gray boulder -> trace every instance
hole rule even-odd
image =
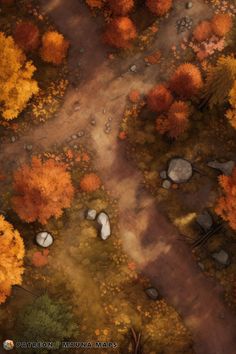
[[[228,253],[222,249],[218,252],[216,252],[212,254],[212,258],[222,265],[226,266],[230,264],[230,258]]]
[[[105,241],[106,240],[111,236],[111,227],[109,217],[105,212],[102,212],[98,215],[97,220],[98,224],[101,226],[100,235],[101,239]]]
[[[154,300],[158,300],[160,296],[158,290],[156,288],[152,287],[148,288],[145,291],[145,292],[150,299]]]
[[[53,236],[49,233],[46,231],[42,231],[44,232],[39,232],[36,236],[36,243],[40,246],[46,248],[52,245],[54,241]]]
[[[222,163],[216,160],[214,161],[210,161],[207,165],[212,168],[221,171],[223,175],[229,176],[231,175],[233,170],[235,166],[235,162],[233,161],[229,161]]]
[[[87,211],[86,218],[88,220],[94,221],[96,219],[97,213],[95,209],[90,209]]]
[[[212,217],[209,212],[205,210],[202,214],[198,215],[196,220],[198,224],[202,229],[206,232],[210,230],[213,224],[213,220]]]
[[[179,184],[182,183],[189,181],[192,176],[193,172],[193,170],[192,166],[190,162],[182,158],[173,158],[170,162],[169,164],[167,173],[169,178],[175,183]]]

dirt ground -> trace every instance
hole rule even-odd
[[[145,67],[144,59],[147,53],[137,54],[126,59],[116,59],[110,63],[107,58],[110,49],[102,44],[100,36],[101,32],[99,20],[92,18],[88,9],[79,0],[40,0],[44,10],[51,16],[58,27],[71,42],[69,65],[70,75],[73,80],[73,72],[79,60],[81,67],[81,82],[78,88],[71,86],[65,98],[65,102],[55,118],[41,126],[35,128],[13,144],[6,144],[1,147],[0,164],[9,171],[30,157],[24,148],[24,144],[33,144],[33,153],[49,149],[56,144],[60,146],[69,136],[83,129],[86,133],[82,141],[89,142],[96,153],[96,168],[106,187],[115,199],[119,199],[119,225],[125,251],[136,261],[140,268],[151,280],[152,284],[158,288],[166,299],[180,314],[193,336],[195,353],[200,354],[235,354],[235,335],[236,321],[222,299],[222,289],[203,275],[197,266],[188,246],[179,242],[178,232],[165,217],[152,198],[142,186],[142,175],[125,156],[125,149],[117,139],[119,125],[125,105],[127,95],[133,87],[145,93],[155,82],[160,80],[156,66]],[[169,19],[164,20],[152,49],[160,49],[167,54],[173,44],[181,39],[176,35],[175,24],[176,19],[185,15],[184,2],[179,0],[171,14]],[[194,1],[194,8],[189,12],[197,21],[210,16],[211,10],[202,0]],[[111,134],[104,133],[105,124],[111,118]],[[137,73],[133,73],[128,70],[134,63],[137,67]],[[73,106],[78,101],[81,109],[75,112]],[[91,127],[90,120],[95,117],[96,125]],[[85,49],[83,55],[79,51],[80,47]]]

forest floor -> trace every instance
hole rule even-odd
[[[143,176],[126,157],[124,146],[117,139],[121,119],[129,92],[134,89],[146,92],[167,73],[160,72],[156,66],[146,67],[144,61],[147,52],[143,52],[127,58],[108,60],[109,49],[101,43],[101,27],[98,19],[93,18],[86,6],[77,0],[40,0],[45,12],[50,15],[60,30],[71,41],[71,49],[69,59],[69,78],[73,80],[73,72],[80,62],[81,71],[79,88],[69,86],[64,103],[55,118],[41,126],[36,127],[13,144],[4,144],[1,148],[1,165],[9,172],[17,166],[28,159],[30,153],[23,148],[26,144],[33,144],[33,154],[48,150],[55,145],[60,146],[74,133],[84,130],[86,135],[81,139],[86,145],[90,144],[96,153],[96,168],[104,183],[105,188],[118,200],[119,210],[119,226],[125,251],[135,260],[142,272],[150,278],[152,284],[158,288],[163,296],[180,314],[193,336],[195,353],[200,354],[235,354],[235,333],[236,321],[223,301],[222,290],[214,281],[206,278],[197,265],[188,245],[179,241],[178,231],[166,218],[153,199],[143,187]],[[184,16],[186,11],[182,1],[176,1],[177,5],[170,15],[169,19],[164,20],[156,41],[147,51],[161,49],[165,58],[165,67],[171,68],[173,58],[167,59],[171,47],[185,35],[176,36],[175,22],[177,18]],[[188,13],[198,21],[211,15],[211,9],[201,0],[194,2],[194,7]],[[105,134],[105,124],[110,119],[111,130],[110,134]],[[129,69],[134,63],[137,67],[137,72],[133,73]],[[73,110],[77,101],[81,107],[79,111]],[[91,119],[96,119],[96,125],[91,125]],[[80,53],[80,48],[84,48],[84,54]],[[62,256],[62,262],[67,253]]]

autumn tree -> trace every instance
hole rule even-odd
[[[12,199],[13,208],[22,220],[29,222],[39,221],[42,224],[46,224],[49,218],[53,216],[57,218],[61,216],[64,208],[70,207],[74,193],[74,189],[72,185],[71,177],[64,164],[56,162],[52,159],[42,162],[39,158],[33,157],[31,163],[22,165],[14,174],[14,188],[15,194]]]
[[[212,35],[213,34],[212,30],[212,26],[210,21],[204,20],[205,21],[201,21],[195,28],[193,32],[193,35],[195,39],[199,42],[205,41],[205,40],[209,39]]]
[[[122,16],[126,15],[133,9],[134,5],[134,0],[108,0],[109,5],[112,11],[115,15],[119,15]]]
[[[181,64],[176,70],[172,76],[170,80],[170,87],[172,91],[182,98],[189,99],[193,96],[198,94],[203,85],[203,83],[201,73],[197,66],[193,64],[189,63],[184,63],[186,64]]]
[[[1,101],[0,111],[4,119],[9,120],[16,118],[23,110],[32,96],[38,92],[38,86],[36,81],[32,79],[33,74],[36,69],[30,61],[26,61],[26,58],[22,51],[14,42],[12,37],[7,37],[2,33],[0,31],[0,103]]]
[[[87,174],[81,179],[80,183],[80,187],[82,191],[87,192],[93,192],[99,189],[101,185],[101,181],[99,177],[94,173],[90,173],[88,174]]]
[[[175,139],[177,138],[187,130],[189,122],[188,120],[189,116],[189,108],[186,102],[180,101],[175,101],[171,106],[167,114],[159,116],[156,121],[156,127],[157,131],[161,134],[166,134],[170,137]]]
[[[46,62],[52,63],[56,65],[60,65],[62,63],[66,56],[68,51],[69,45],[69,41],[66,40],[63,35],[55,31],[48,31],[43,35],[42,40],[42,47],[40,52],[41,54],[42,59]]]
[[[12,286],[15,285],[20,285],[22,282],[22,275],[24,271],[23,264],[23,259],[25,251],[23,241],[18,231],[13,229],[13,227],[10,223],[6,221],[2,215],[0,215],[0,247],[1,251],[0,264],[0,303],[4,303],[7,297],[10,295]]]
[[[173,97],[170,92],[164,85],[160,84],[152,88],[149,93],[147,97],[147,101],[148,107],[151,110],[155,112],[160,112],[167,111],[169,108],[173,100]]]
[[[223,37],[231,30],[233,23],[232,19],[231,19],[230,15],[221,13],[222,14],[215,14],[212,19],[211,21],[211,25],[213,33],[217,36],[219,37]]]
[[[96,8],[101,9],[104,3],[104,1],[102,0],[86,0],[87,5],[91,8],[94,9],[92,8]]]
[[[171,9],[172,5],[172,0],[146,0],[146,4],[150,11],[159,16],[163,16],[164,15]]]
[[[137,37],[137,33],[136,28],[133,22],[127,17],[119,17],[114,19],[108,24],[105,32],[104,37],[105,42],[115,47],[120,48],[126,48],[130,47],[131,41],[135,39]]]
[[[219,183],[221,187],[223,192],[223,196],[218,199],[217,205],[215,210],[217,214],[221,216],[225,221],[229,222],[229,224],[232,228],[232,229],[236,230],[236,168],[234,168],[234,169],[231,176],[227,176],[223,175],[219,177]]]
[[[211,109],[215,105],[224,103],[228,99],[229,93],[233,86],[236,79],[236,58],[229,56],[221,56],[218,60],[215,66],[211,66],[208,68],[206,80],[203,92],[204,96],[204,100],[208,103]]]
[[[231,108],[226,111],[225,115],[231,125],[235,130],[236,128],[236,82],[235,80],[232,88],[229,94],[229,97],[228,97]]]
[[[61,301],[55,301],[46,294],[36,298],[32,303],[31,303],[24,306],[18,314],[15,328],[17,333],[17,337],[23,338],[27,341],[60,342],[66,339],[71,339],[79,329],[76,323],[70,307],[60,300]],[[35,353],[35,348],[29,351]],[[25,354],[25,349],[23,351]]]
[[[15,41],[20,48],[26,52],[32,51],[38,48],[38,47],[40,43],[40,35],[38,27],[33,23],[24,21],[16,24],[15,29],[13,36]]]

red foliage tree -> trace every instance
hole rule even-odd
[[[146,0],[146,4],[150,11],[159,16],[162,16],[166,14],[170,9],[172,5],[172,0]]]
[[[52,158],[43,163],[39,158],[33,157],[30,165],[25,164],[18,170],[14,173],[14,187],[15,195],[12,199],[13,208],[22,220],[29,222],[39,221],[42,224],[46,224],[49,218],[53,216],[57,218],[61,216],[64,208],[70,207],[74,193],[74,189],[72,185],[70,174],[66,170],[65,165],[55,162]]]
[[[205,21],[201,21],[195,28],[193,32],[193,35],[195,39],[199,42],[205,41],[205,40],[209,39],[212,35],[213,34],[212,30],[212,26],[210,21],[204,20]]]
[[[99,189],[101,185],[101,181],[99,177],[94,173],[89,173],[84,176],[80,182],[80,188],[85,192],[93,192]]]
[[[222,217],[225,221],[228,221],[233,230],[236,230],[236,168],[234,168],[234,169],[231,176],[224,176],[224,175],[219,177],[219,183],[223,190],[223,196],[218,199],[218,201],[217,205],[215,209],[216,213]]]
[[[36,25],[31,22],[21,22],[17,24],[16,24],[14,33],[13,35],[14,39],[18,46],[26,52],[31,51],[37,49],[40,43],[40,35],[39,30]]]
[[[130,42],[136,38],[137,37],[137,33],[136,28],[133,22],[127,17],[120,17],[113,19],[107,26],[106,33],[105,31],[104,38],[105,42],[115,47],[120,48],[126,48],[130,47]]]
[[[188,63],[184,63],[186,64],[181,64],[176,70],[172,76],[170,82],[170,86],[171,90],[181,97],[187,99],[188,99],[197,94],[198,94],[203,85],[202,77],[200,71],[196,65]]]
[[[134,1],[132,0],[108,0],[108,2],[112,11],[115,15],[119,15],[123,16],[126,15],[133,9],[134,5]]]
[[[213,33],[219,37],[222,37],[226,35],[230,30],[233,24],[231,17],[227,14],[221,14],[223,13],[214,15],[211,21],[211,25],[212,27]]]
[[[168,110],[173,100],[171,93],[164,85],[160,84],[152,88],[148,95],[147,99],[147,103],[150,110],[160,113]]]

